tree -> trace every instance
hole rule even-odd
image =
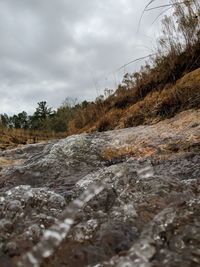
[[[22,129],[27,129],[29,126],[29,122],[27,113],[24,111],[16,115],[10,116],[12,117],[7,117],[7,119],[4,115],[4,120],[8,121],[7,122],[7,126],[11,128]]]
[[[9,125],[9,116],[5,113],[3,114],[1,114],[0,119],[1,123],[3,127],[8,127]]]
[[[33,116],[37,117],[39,119],[45,119],[49,117],[52,113],[52,109],[50,108],[48,108],[47,103],[46,101],[42,101],[38,103],[38,107],[37,107],[35,112]]]
[[[68,121],[69,121],[71,117],[71,113],[68,107],[60,107],[54,115],[48,120],[48,124],[50,128],[50,130],[52,130],[56,132],[63,132],[67,131],[68,127]]]
[[[20,127],[20,122],[18,116],[17,115],[13,115],[11,118],[11,122],[12,122],[14,128],[18,129],[22,127]]]
[[[82,108],[86,108],[89,104],[89,102],[85,100],[80,104],[81,109]]]
[[[35,112],[34,112],[33,116],[29,116],[30,124],[30,128],[37,130],[44,130],[46,128],[45,121],[52,116],[54,116],[54,111],[53,113],[52,109],[47,106],[47,102],[46,101],[42,101],[38,103],[38,107],[37,107]]]
[[[26,112],[24,111],[18,114],[18,119],[20,127],[20,128],[27,129],[29,126],[28,116]]]

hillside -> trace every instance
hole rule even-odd
[[[111,96],[100,104],[96,103],[96,107],[87,107],[83,112],[82,116],[78,118],[71,122],[71,132],[74,133],[101,131],[124,128],[140,125],[153,124],[166,118],[169,118],[182,111],[193,108],[197,109],[200,108],[200,68],[195,70],[184,75],[173,84],[161,87],[154,87],[143,97],[141,97],[136,101],[134,96],[135,92],[133,89],[125,93],[118,96]],[[90,115],[92,121],[88,121],[84,127],[79,129],[77,120],[82,120],[85,112],[86,114],[90,111],[94,116]],[[95,116],[95,112],[100,114]]]

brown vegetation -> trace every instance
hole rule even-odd
[[[186,1],[179,5],[173,0],[171,2],[174,11],[172,16],[165,16],[162,22],[163,28],[163,35],[159,40],[159,44],[157,53],[155,57],[151,57],[149,63],[142,67],[140,72],[131,74],[125,74],[123,84],[119,85],[115,93],[104,100],[100,99],[95,103],[91,103],[81,110],[74,116],[69,125],[70,133],[75,133],[110,130],[116,128],[121,128],[154,123],[160,120],[174,116],[177,113],[187,109],[200,107],[200,7],[200,3],[196,0]]]
[[[70,127],[71,133],[75,133],[110,130],[116,128],[123,128],[141,125],[144,124],[151,124],[166,118],[169,118],[182,111],[193,108],[200,108],[200,68],[185,75],[174,84],[168,85],[161,89],[158,86],[151,90],[148,94],[137,101],[133,100],[133,104],[124,105],[124,108],[118,108],[118,97],[112,96],[105,104],[104,110],[95,109],[95,104],[93,104],[91,109],[90,105],[82,112],[82,116],[75,117],[70,123]],[[120,94],[119,99],[120,104],[123,103],[123,96]],[[132,93],[130,90],[130,96]],[[89,122],[88,124],[87,118]]]
[[[120,125],[126,127],[135,126],[141,124],[153,123],[159,120],[166,118],[172,117],[177,113],[184,110],[194,108],[200,108],[200,68],[186,75],[181,79],[173,86],[165,88],[161,91],[154,91],[147,95],[144,99],[127,109],[127,115],[121,118]]]
[[[4,149],[8,148],[12,148],[15,147],[20,144],[28,144],[40,142],[45,141],[52,139],[57,139],[66,137],[66,133],[61,133],[47,132],[19,129],[9,129],[2,127],[0,127],[0,149],[4,150]]]

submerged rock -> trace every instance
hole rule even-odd
[[[199,110],[184,112],[172,119],[150,126],[142,126],[103,133],[87,134],[72,136],[62,140],[41,144],[31,145],[4,152],[0,156],[6,159],[11,158],[19,162],[10,166],[3,166],[0,175],[0,262],[2,267],[9,266],[37,267],[92,266],[114,266],[125,267],[130,266],[151,267],[200,266],[200,260],[200,160],[199,145],[200,141]]]

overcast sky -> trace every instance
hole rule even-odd
[[[66,97],[77,97],[80,101],[85,99],[92,100],[107,87],[114,87],[121,79],[124,69],[120,72],[114,72],[120,66],[138,57],[150,54],[155,45],[155,37],[159,34],[160,28],[158,22],[151,25],[156,17],[156,12],[148,12],[143,18],[139,32],[136,31],[143,8],[150,0],[0,0],[0,113],[17,113],[24,110],[31,114],[39,101],[46,100],[51,107],[56,108],[63,102]],[[130,65],[125,71],[135,71],[139,65]],[[161,4],[167,0],[158,0]]]

